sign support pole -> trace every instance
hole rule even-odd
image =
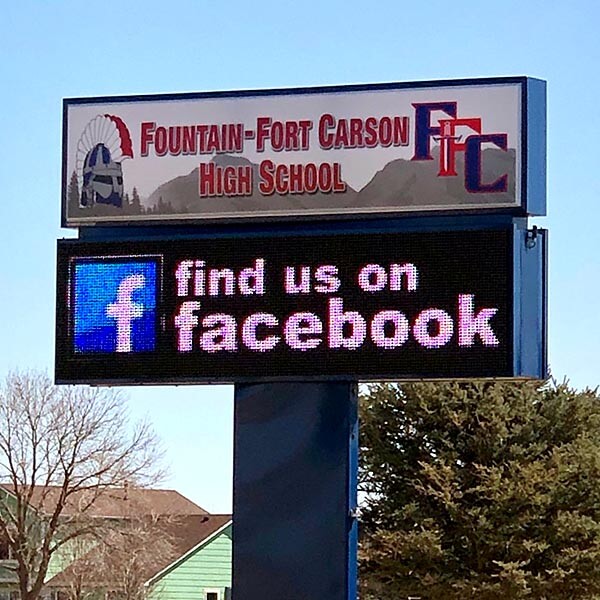
[[[239,384],[235,386],[233,525],[233,600],[263,600],[267,597],[289,600],[356,600],[357,544],[356,497],[358,445],[357,384],[353,382],[328,383],[287,383]]]

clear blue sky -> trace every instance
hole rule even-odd
[[[53,371],[55,239],[75,233],[60,229],[61,99],[67,97],[193,91],[514,75],[528,75],[548,80],[548,216],[534,221],[550,230],[550,365],[555,378],[567,377],[576,388],[600,384],[598,368],[600,261],[597,257],[600,186],[597,145],[600,135],[599,35],[600,5],[596,0],[544,0],[384,2],[331,1],[277,2],[136,1],[91,3],[23,0],[3,3],[0,20],[0,376],[12,368],[38,367]],[[232,387],[131,388],[131,410],[137,416],[148,414],[166,445],[173,475],[169,484],[210,510],[223,512],[231,509]]]

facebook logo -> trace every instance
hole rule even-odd
[[[74,278],[72,311],[73,319],[74,349],[76,353],[129,353],[150,351],[155,350],[157,327],[158,259],[141,260],[140,257],[133,257],[129,260],[75,259],[72,272]]]

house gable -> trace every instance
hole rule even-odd
[[[215,589],[222,590],[227,587],[231,587],[232,569],[232,527],[230,521],[226,525],[175,562],[149,582],[152,588],[150,595],[151,600],[202,600],[204,590]]]

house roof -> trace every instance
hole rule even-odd
[[[182,556],[200,544],[225,525],[232,519],[231,515],[227,514],[219,514],[207,515],[189,515],[182,517],[170,522],[166,522],[164,526],[164,530],[172,539],[179,556]]]
[[[132,487],[117,487],[104,490],[94,500],[93,491],[85,490],[71,494],[61,515],[69,516],[77,513],[81,507],[93,501],[90,507],[85,511],[87,515],[108,518],[126,518],[133,515],[147,514],[160,515],[208,515],[207,511],[175,490],[151,489]],[[30,504],[33,508],[44,513],[52,512],[61,490],[60,486],[35,486],[33,492]],[[14,489],[10,485],[0,484],[5,490],[14,495]]]
[[[158,519],[157,524],[173,546],[174,555],[157,562],[147,569],[143,576],[144,581],[150,581],[159,574],[178,562],[184,556],[205,542],[231,522],[231,514],[221,514],[213,515],[205,514],[203,515],[185,515],[172,518]],[[77,571],[77,560],[44,584],[48,587],[67,587]],[[80,560],[94,563],[94,548]],[[110,582],[105,581],[89,583],[110,587]],[[152,548],[147,548],[147,552],[152,552]]]

